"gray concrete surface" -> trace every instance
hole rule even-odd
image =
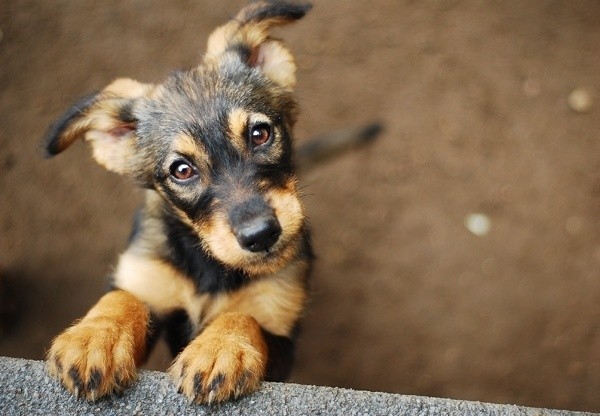
[[[93,403],[77,400],[65,392],[58,384],[46,374],[43,362],[20,359],[0,357],[0,416],[23,415],[216,415],[431,415],[573,415],[582,413],[463,401],[350,390],[335,388],[276,383],[263,383],[261,391],[237,401],[211,407],[188,404],[182,396],[178,395],[166,374],[160,372],[142,371],[135,386],[119,397],[113,397]]]

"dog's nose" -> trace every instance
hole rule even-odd
[[[275,216],[260,216],[246,222],[235,232],[236,237],[242,248],[252,252],[258,252],[267,250],[275,244],[281,235],[281,227]]]

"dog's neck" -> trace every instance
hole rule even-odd
[[[171,214],[164,206],[160,196],[154,190],[146,190],[146,205],[141,208],[136,216],[131,234],[129,238],[129,250],[158,257],[172,266],[194,282],[199,293],[215,293],[234,290],[249,282],[250,278],[241,271],[230,268],[220,262],[205,251],[199,238],[193,230],[176,216]]]
[[[199,239],[189,226],[173,216],[167,216],[164,221],[165,232],[169,248],[166,253],[167,259],[170,263],[194,281],[199,291],[203,293],[214,293],[235,290],[248,282],[250,278],[240,271],[229,268],[224,265],[205,252]]]

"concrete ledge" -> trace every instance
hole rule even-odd
[[[335,388],[276,383],[265,383],[259,392],[234,402],[211,407],[191,405],[177,393],[167,375],[160,372],[142,371],[135,386],[119,397],[112,397],[91,404],[71,396],[46,374],[43,362],[0,357],[0,415],[205,415],[398,415],[556,415],[574,415],[583,413],[520,407],[511,405],[499,405],[453,400],[360,391]]]

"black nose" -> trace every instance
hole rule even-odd
[[[281,235],[281,228],[279,223],[274,216],[268,215],[270,216],[259,216],[247,221],[235,231],[236,237],[242,248],[252,252],[258,252],[267,250],[275,244]]]

